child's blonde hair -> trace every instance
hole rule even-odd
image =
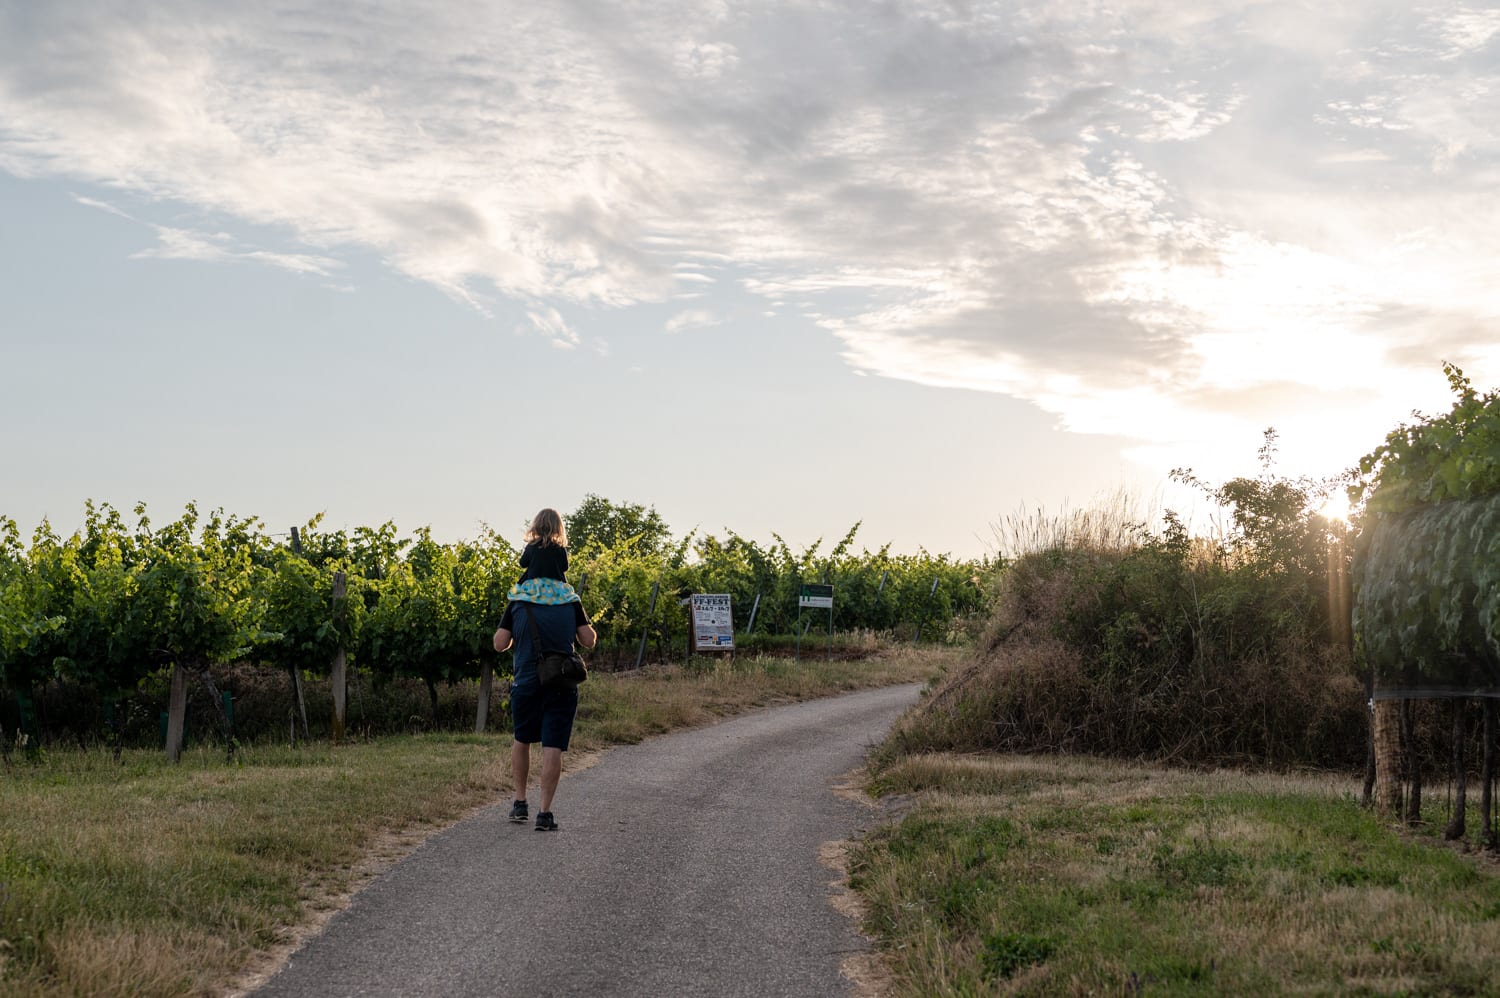
[[[566,527],[560,514],[553,508],[545,508],[537,513],[526,533],[525,540],[528,544],[534,542],[544,546],[554,545],[567,547]]]

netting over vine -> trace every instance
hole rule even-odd
[[[1354,561],[1354,629],[1365,658],[1374,673],[1376,697],[1417,696],[1500,696],[1500,494],[1478,499],[1445,502],[1402,513],[1374,514],[1362,533]]]

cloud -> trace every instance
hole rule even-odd
[[[549,306],[539,306],[528,311],[527,316],[535,330],[551,340],[554,346],[563,349],[572,349],[579,345],[580,339],[578,334],[561,315],[556,309]]]
[[[204,233],[176,227],[153,225],[158,241],[155,246],[131,254],[132,259],[155,259],[206,262],[244,261],[266,264],[302,274],[327,277],[342,266],[339,261],[325,256],[244,249],[238,247],[232,237],[224,233]]]
[[[1495,12],[1465,5],[1123,0],[1109,5],[1012,0],[787,3],[449,3],[421,8],[381,1],[336,11],[307,0],[240,6],[181,0],[142,11],[83,1],[0,7],[0,167],[22,176],[63,176],[290,232],[299,245],[284,254],[229,245],[221,237],[162,224],[150,255],[183,259],[247,259],[326,275],[341,248],[357,247],[483,311],[499,296],[523,302],[533,327],[565,348],[581,341],[559,310],[695,300],[668,325],[723,313],[716,296],[739,290],[817,319],[858,372],[1028,398],[1074,430],[1126,434],[1149,450],[1208,428],[1262,427],[1319,391],[1371,386],[1379,401],[1328,415],[1316,433],[1350,447],[1377,407],[1431,405],[1439,350],[1461,349],[1483,379],[1500,375],[1483,341],[1499,316],[1500,208],[1491,195],[1500,139]]]
[[[665,325],[664,329],[667,334],[675,334],[690,329],[703,328],[717,325],[721,321],[717,315],[709,310],[695,309],[681,312],[669,319]]]
[[[245,261],[262,263],[299,273],[326,277],[343,265],[337,260],[323,256],[240,248],[230,235],[223,233],[205,233],[173,226],[150,225],[157,238],[157,245],[131,254],[132,259],[188,260],[202,262]],[[74,194],[73,198],[77,203],[100,210],[126,220],[139,223],[137,218],[114,205],[101,200]]]
[[[72,194],[74,201],[85,206],[91,207],[127,220],[136,221],[132,216],[115,206],[100,200],[80,195]]]

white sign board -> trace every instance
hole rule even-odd
[[[734,650],[731,599],[730,594],[693,594],[690,599],[694,647],[697,651],[714,650]]]

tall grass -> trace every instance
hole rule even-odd
[[[1004,559],[1015,560],[1029,554],[1050,550],[1124,551],[1133,548],[1150,533],[1149,526],[1159,518],[1160,510],[1156,501],[1145,501],[1129,490],[1122,488],[1102,496],[1091,505],[1073,511],[1065,507],[1060,512],[1049,512],[1043,507],[1017,510],[990,525],[996,548]]]
[[[1039,514],[1008,520],[1007,534],[1019,553],[997,580],[995,609],[971,664],[950,676],[924,706],[905,718],[883,750],[887,756],[934,750],[1066,751],[1202,763],[1351,766],[1364,762],[1366,729],[1362,693],[1346,651],[1330,644],[1319,552],[1191,537],[1178,519],[1167,513],[1163,530],[1150,531],[1126,496],[1112,506],[1048,519]],[[1311,533],[1290,533],[1300,546]]]

